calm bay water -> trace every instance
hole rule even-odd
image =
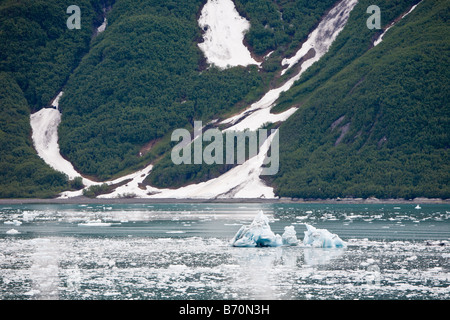
[[[212,203],[192,204],[172,204],[42,205],[20,205],[0,206],[0,299],[237,299],[450,299],[450,205],[422,205],[422,209],[415,209],[413,204],[354,205],[344,204],[226,204]],[[338,234],[349,246],[344,249],[310,248],[305,246],[270,248],[232,248],[228,243],[243,224],[250,224],[260,209],[270,217],[272,230],[281,236],[285,226],[295,225],[298,239],[302,241],[306,223]]]

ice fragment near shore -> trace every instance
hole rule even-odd
[[[332,233],[325,229],[318,229],[310,225],[306,224],[307,231],[304,232],[305,236],[302,244],[318,248],[341,248],[346,247],[346,243],[340,239],[337,235]]]
[[[269,225],[269,219],[260,211],[250,225],[251,226],[242,226],[231,241],[231,245],[237,247],[277,247],[283,245],[282,237],[273,233]]]

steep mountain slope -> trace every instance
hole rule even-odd
[[[200,29],[198,18],[206,1],[174,1],[164,2],[152,0],[131,1],[117,0],[108,16],[108,29],[94,40],[89,52],[70,78],[65,88],[60,106],[63,114],[60,129],[60,144],[62,154],[69,159],[80,172],[103,180],[145,165],[159,157],[161,153],[168,150],[167,141],[170,134],[174,129],[184,127],[191,128],[195,119],[207,122],[239,109],[255,100],[267,90],[280,67],[280,62],[289,45],[296,42],[299,36],[303,38],[334,1],[323,1],[317,6],[301,1],[294,6],[288,2],[279,4],[266,0],[238,3],[239,11],[250,20],[252,26],[245,41],[261,55],[277,49],[266,61],[262,56],[254,56],[262,64],[260,69],[256,64],[243,67],[224,68],[208,64],[203,53],[202,32],[209,33],[214,26],[205,25]],[[285,21],[279,16],[284,7],[289,18]],[[156,145],[162,149],[157,152],[144,146]],[[265,28],[263,34],[258,31],[262,24]],[[303,20],[303,14],[307,14],[308,18]],[[231,5],[232,1],[222,1]],[[221,19],[228,19],[225,14]]]
[[[346,197],[403,197],[408,198],[420,196],[448,198],[450,194],[449,179],[449,134],[450,130],[449,115],[449,46],[450,42],[448,20],[450,7],[447,1],[425,1],[387,32],[382,42],[343,67],[346,55],[354,55],[349,44],[343,42],[340,50],[320,63],[280,101],[279,109],[294,104],[302,106],[281,128],[280,173],[271,181],[276,187],[276,193],[281,196],[309,198]],[[361,16],[358,23],[363,24],[361,11],[355,10],[354,17]],[[411,5],[401,11],[409,10]]]
[[[19,197],[48,197],[69,187],[67,179],[62,173],[56,172],[47,165],[36,154],[31,143],[29,135],[31,130],[29,120],[30,111],[26,100],[22,91],[11,76],[3,72],[0,75],[0,139],[1,143],[0,156],[0,197],[4,198]]]
[[[94,42],[89,53],[68,81],[61,103],[63,116],[60,131],[61,150],[82,173],[106,179],[132,166],[147,162],[153,158],[140,150],[145,145],[163,137],[175,129],[193,124],[193,120],[208,120],[228,110],[262,84],[262,78],[256,66],[239,67],[223,70],[214,67],[205,69],[204,58],[197,44],[202,35],[196,17],[203,1],[189,1],[178,4],[159,1],[131,1],[121,0],[116,2],[108,18],[108,27]],[[140,155],[148,156],[141,159]]]
[[[448,37],[441,37],[449,32],[445,20],[448,15],[448,6],[444,2],[430,3],[404,0],[379,2],[385,29],[395,23],[377,46],[372,46],[384,30],[371,30],[366,27],[368,1],[361,0],[352,12],[347,25],[325,56],[307,70],[291,89],[283,93],[273,110],[283,111],[296,106],[300,109],[285,123],[280,125],[280,173],[272,177],[264,177],[267,183],[275,187],[276,195],[283,197],[320,198],[341,197],[403,197],[408,198],[422,196],[447,198],[449,194],[448,129],[448,90],[439,90],[448,87],[448,69],[440,67],[448,65]],[[206,181],[217,176],[230,169],[229,165],[211,167],[203,165],[175,166],[167,159],[156,165],[149,177],[150,185],[163,187],[178,186],[194,182]],[[287,76],[294,72],[294,68],[286,72]]]
[[[243,131],[249,130],[255,132],[261,127],[273,128],[286,119],[296,111],[295,107],[278,114],[270,113],[277,99],[283,92],[287,92],[309,67],[319,60],[325,55],[336,38],[346,25],[350,14],[358,1],[352,0],[345,0],[339,2],[324,14],[317,26],[310,25],[314,28],[294,54],[299,57],[280,73],[286,74],[284,77],[278,74],[283,80],[282,84],[275,85],[260,98],[241,112],[216,123],[215,125],[222,129],[222,132]],[[171,161],[169,153],[162,160],[157,163],[145,182],[153,186],[162,187],[178,187],[189,183],[205,181],[219,176],[234,167],[234,164],[212,165],[199,164],[189,165],[176,165]],[[299,60],[304,62],[300,68],[296,65]],[[229,140],[226,135],[222,140],[229,144]],[[292,70],[285,73],[288,68]]]
[[[384,30],[370,30],[366,27],[368,0],[344,0],[347,13],[341,12],[322,35],[312,33],[324,16],[333,14],[334,0],[320,1],[223,0],[208,18],[221,16],[220,24],[203,17],[206,0],[188,1],[127,0],[105,1],[81,1],[82,30],[69,30],[65,27],[67,2],[62,0],[36,1],[29,6],[7,0],[0,3],[0,37],[0,142],[0,197],[48,197],[62,191],[81,187],[81,179],[70,182],[67,176],[50,168],[36,154],[31,145],[30,114],[51,103],[58,92],[65,91],[58,103],[62,119],[59,129],[59,142],[62,154],[83,176],[102,181],[123,176],[104,185],[85,179],[96,186],[85,194],[109,193],[122,183],[110,196],[138,194],[144,196],[197,197],[202,194],[226,192],[226,197],[268,195],[308,198],[351,197],[449,197],[449,70],[449,4],[444,0],[378,0]],[[174,165],[170,160],[170,135],[175,128],[193,129],[193,121],[202,120],[205,124],[215,119],[209,126],[255,129],[260,125],[280,128],[280,170],[277,175],[265,177],[266,187],[259,177],[261,157],[238,167],[234,165]],[[233,66],[219,63],[231,57],[238,38],[226,30],[238,30],[247,25],[244,18],[250,22],[250,29],[243,35],[246,48],[239,44],[239,49],[251,54],[242,65],[231,58]],[[110,6],[106,30],[97,35],[96,29],[104,19],[102,8]],[[215,33],[234,43],[207,43],[205,39]],[[57,134],[55,126],[39,130],[44,134]],[[288,120],[283,123],[267,124],[260,116],[266,119]],[[224,185],[237,179],[240,185],[230,190]],[[212,61],[204,51],[216,49]],[[332,36],[339,24],[346,28]],[[59,117],[57,110],[42,113]],[[244,188],[241,180],[248,176],[248,186]],[[296,52],[303,57],[297,62]],[[280,114],[266,114],[271,110]]]
[[[66,80],[71,71],[75,68],[82,56],[88,49],[94,23],[98,23],[97,16],[100,12],[100,2],[82,0],[77,2],[83,13],[83,23],[85,27],[75,32],[67,28],[66,21],[69,16],[66,12],[67,7],[73,3],[69,1],[54,0],[23,2],[5,0],[0,3],[0,197],[46,197],[53,196],[58,192],[70,188],[67,178],[62,174],[53,170],[38,157],[31,141],[30,113],[50,104]]]

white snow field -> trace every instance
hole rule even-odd
[[[262,166],[275,134],[271,134],[262,145],[258,154],[241,165],[237,166],[219,177],[203,182],[197,184],[193,184],[176,189],[159,189],[148,186],[145,188],[139,187],[140,179],[144,179],[147,174],[140,175],[136,175],[136,179],[124,186],[118,188],[113,192],[109,194],[101,195],[97,198],[117,198],[124,194],[133,194],[139,198],[151,198],[190,199],[237,198],[275,198],[273,188],[267,186],[260,178],[261,173],[263,169]]]
[[[97,29],[97,33],[100,33],[105,31],[107,26],[107,18],[105,17],[103,22]]]
[[[201,11],[201,15],[198,22],[200,27],[204,30],[203,42],[199,44],[200,49],[202,50],[207,59],[208,63],[213,64],[222,69],[240,65],[245,66],[252,64],[260,65],[260,63],[253,59],[250,52],[244,44],[243,41],[245,34],[250,29],[250,23],[244,18],[239,15],[232,0],[208,0]]]

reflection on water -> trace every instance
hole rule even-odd
[[[390,206],[345,205],[341,206],[319,205],[278,205],[173,204],[169,205],[55,206],[13,206],[0,208],[0,299],[284,299],[450,299],[450,247],[449,208],[444,206],[422,206],[424,212],[415,209]],[[269,248],[233,248],[228,243],[241,225],[250,223],[260,208],[271,217],[271,229],[280,235],[286,225],[294,225],[299,239],[303,238],[306,222],[338,234],[349,246],[344,249],[326,249],[301,246]],[[12,228],[17,229],[21,234],[6,234]]]

